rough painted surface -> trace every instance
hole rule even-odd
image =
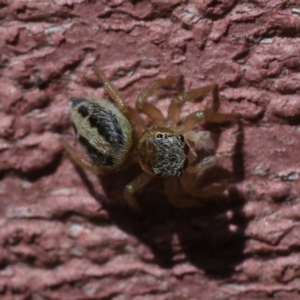
[[[177,0],[127,1],[123,0],[101,1],[67,0],[40,1],[0,0],[0,7],[0,200],[0,299],[111,299],[115,300],[252,299],[300,299],[300,126],[300,33],[300,5],[298,0],[238,1],[183,1]],[[186,106],[185,113],[194,109],[216,109],[241,115],[241,124],[226,127],[219,136],[217,154],[220,165],[199,178],[200,183],[211,177],[228,178],[232,184],[224,196],[208,203],[200,210],[177,210],[167,203],[160,180],[151,183],[139,197],[147,212],[141,215],[134,214],[126,205],[122,195],[123,187],[140,172],[137,166],[101,179],[74,166],[64,152],[57,139],[60,134],[72,134],[67,102],[70,95],[104,97],[104,91],[97,82],[91,67],[96,60],[132,107],[140,89],[154,80],[169,75],[184,74],[184,88],[193,88],[214,82],[219,83],[219,99],[214,106],[210,95],[201,102]],[[150,100],[165,112],[174,91],[157,93],[163,100]]]

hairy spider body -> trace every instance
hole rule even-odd
[[[100,166],[108,172],[118,170],[127,158],[133,145],[133,128],[128,120],[112,103],[103,99],[81,98],[70,98],[71,117],[76,132],[80,142],[94,163]]]
[[[169,106],[167,121],[161,111],[146,101],[147,97],[160,87],[170,87],[179,77],[171,77],[157,80],[141,91],[136,102],[136,110],[127,106],[118,91],[101,70],[94,66],[94,71],[106,90],[114,101],[114,104],[104,99],[80,98],[70,98],[71,117],[77,135],[80,142],[93,162],[90,162],[80,157],[64,138],[60,140],[62,144],[72,158],[78,165],[87,169],[96,174],[103,175],[120,170],[133,162],[139,162],[143,172],[125,187],[124,195],[129,204],[135,209],[141,209],[134,195],[136,191],[142,188],[156,176],[162,176],[165,181],[165,191],[169,199],[177,207],[193,207],[200,206],[199,199],[181,198],[178,192],[178,180],[186,192],[196,198],[202,198],[222,193],[227,186],[225,182],[220,187],[210,186],[199,190],[192,174],[203,170],[215,162],[215,157],[208,155],[201,158],[196,166],[194,162],[198,157],[194,148],[199,144],[205,149],[213,148],[213,142],[205,131],[196,132],[192,129],[201,121],[220,123],[233,120],[234,116],[226,114],[204,111],[197,111],[189,114],[179,126],[181,108],[185,102],[194,100],[215,89],[216,85],[210,85],[183,93],[174,98]],[[152,125],[148,128],[139,113],[144,113],[153,120]]]
[[[187,157],[188,150],[185,146],[184,137],[176,132],[175,130],[166,130],[166,128],[155,126],[146,130],[139,141],[138,148],[139,161],[141,166],[144,171],[154,176],[171,177],[181,177]]]

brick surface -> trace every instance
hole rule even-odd
[[[96,1],[74,0],[32,1],[26,0],[0,0],[0,184],[0,299],[62,300],[97,299],[127,300],[240,299],[300,299],[300,178],[300,93],[300,59],[300,1],[271,0],[267,1],[214,1],[148,0],[136,1],[116,0]],[[184,114],[197,109],[211,109],[240,115],[240,124],[222,127],[208,127],[216,136],[218,165],[199,176],[199,185],[226,178],[231,182],[229,188],[223,196],[205,202],[202,209],[184,210],[176,209],[167,202],[160,179],[151,183],[138,196],[145,211],[138,215],[128,208],[122,194],[125,185],[141,172],[137,166],[100,178],[73,165],[57,139],[61,134],[72,140],[73,134],[69,113],[68,98],[74,96],[108,97],[91,70],[95,60],[120,90],[127,102],[132,108],[140,90],[157,78],[183,74],[183,90],[214,83],[219,84],[219,98],[213,100],[210,94],[200,102],[185,105]],[[149,100],[165,113],[171,97],[180,91],[162,91]]]

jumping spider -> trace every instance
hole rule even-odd
[[[194,147],[199,143],[205,148],[213,148],[213,141],[203,132],[192,131],[201,120],[218,123],[234,120],[234,116],[210,111],[198,111],[191,113],[178,125],[183,104],[188,101],[192,101],[215,89],[215,84],[188,91],[179,95],[172,100],[168,110],[168,117],[166,121],[161,111],[152,104],[147,103],[146,98],[159,88],[171,86],[176,80],[175,76],[156,80],[141,91],[136,102],[136,110],[127,106],[116,88],[99,68],[95,66],[94,71],[98,78],[104,85],[105,89],[113,100],[114,104],[103,99],[75,98],[70,98],[71,117],[79,140],[87,152],[92,162],[87,161],[80,157],[72,147],[65,140],[61,139],[62,144],[74,162],[96,174],[103,175],[118,171],[132,163],[138,161],[143,171],[140,175],[125,187],[124,196],[130,205],[136,210],[141,209],[134,193],[145,186],[156,176],[164,177],[165,191],[171,203],[178,207],[192,207],[199,206],[200,202],[193,198],[182,199],[177,191],[178,180],[187,193],[197,198],[201,198],[222,193],[227,186],[226,182],[217,187],[209,186],[199,190],[192,174],[202,171],[216,161],[214,156],[206,156],[196,165],[192,164],[197,157]],[[143,113],[153,120],[152,125],[148,128],[139,113]]]

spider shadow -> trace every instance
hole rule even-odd
[[[235,273],[235,267],[242,261],[245,240],[244,233],[247,223],[243,213],[244,199],[233,184],[240,182],[244,177],[244,162],[242,149],[244,137],[242,127],[240,123],[232,160],[232,172],[218,166],[209,169],[200,176],[199,180],[206,183],[219,181],[227,177],[231,183],[227,195],[212,197],[203,201],[203,207],[199,209],[180,209],[173,206],[169,203],[163,191],[163,181],[159,178],[155,179],[141,192],[137,196],[143,209],[141,213],[134,212],[127,204],[123,196],[123,190],[128,183],[141,173],[140,166],[135,165],[119,172],[99,178],[107,199],[114,199],[113,201],[103,202],[103,197],[95,192],[92,184],[90,184],[83,171],[78,168],[79,173],[92,196],[102,203],[109,214],[111,222],[130,235],[135,236],[154,256],[150,263],[156,263],[165,268],[173,268],[176,264],[189,262],[208,276],[219,279],[229,279]],[[146,260],[148,258],[140,257]]]

